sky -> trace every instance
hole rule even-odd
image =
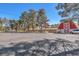
[[[5,17],[10,19],[14,19],[18,20],[20,16],[23,11],[28,11],[29,9],[33,9],[37,11],[40,9],[43,9],[41,8],[45,9],[46,15],[48,18],[49,22],[47,23],[51,24],[55,24],[59,23],[59,22],[61,18],[58,14],[58,12],[55,8],[55,6],[58,4],[52,3],[3,3],[1,4],[0,2],[0,17]]]

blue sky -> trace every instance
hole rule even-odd
[[[22,3],[15,3],[17,4],[13,3],[9,3],[7,4],[5,3],[3,4],[4,3],[0,4],[0,17],[5,17],[11,19],[17,19],[15,20],[19,19],[19,15],[20,16],[22,12],[26,10],[26,11],[30,9],[33,9],[37,11],[38,10],[42,8],[45,9],[46,14],[49,20],[50,25],[51,24],[55,24],[60,22],[58,21],[62,18],[58,15],[57,11],[58,12],[55,8],[56,4],[54,3],[24,3],[26,4]]]

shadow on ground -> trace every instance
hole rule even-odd
[[[66,40],[58,38],[59,39],[54,40],[54,39],[49,40],[47,39],[42,40],[29,43],[30,42],[23,42],[15,44],[13,43],[8,44],[13,46],[7,47],[2,46],[4,47],[0,47],[0,56],[8,56],[12,55],[17,56],[68,56],[66,55],[71,56],[69,55],[76,56],[74,55],[78,56],[79,54],[79,41],[77,40],[74,42],[73,42]]]

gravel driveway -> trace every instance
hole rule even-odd
[[[18,56],[27,56],[27,55],[31,56],[35,55],[33,56],[41,56],[39,55],[43,56],[45,55],[46,56],[55,56],[53,55],[58,56],[56,55],[60,56],[79,55],[79,34],[61,34],[47,33],[0,33],[0,56],[8,56],[12,55],[15,56],[13,55]]]
[[[72,41],[79,40],[79,34],[61,34],[47,33],[0,33],[0,45],[4,45],[9,43],[13,43],[22,42],[28,41],[28,42],[41,40],[46,39],[52,39],[53,40],[58,38],[67,40]]]

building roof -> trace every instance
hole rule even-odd
[[[64,29],[64,27],[65,23],[70,23],[68,24],[70,28],[71,29],[77,29],[77,27],[75,23],[71,21],[67,21],[67,22],[63,22],[59,24],[58,29]]]

